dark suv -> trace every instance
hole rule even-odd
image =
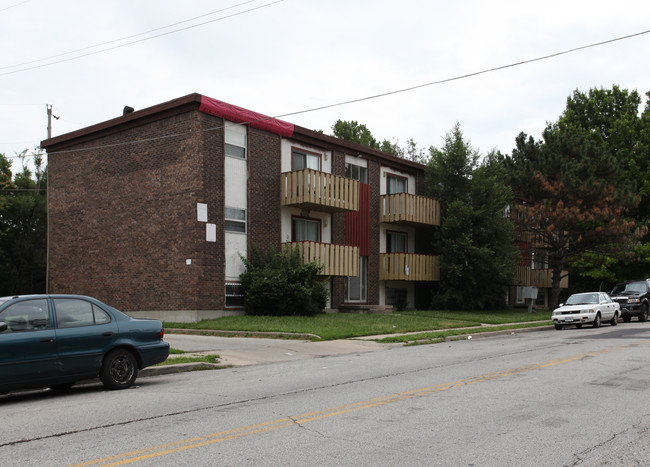
[[[636,280],[634,281],[628,281],[615,285],[610,294],[611,298],[615,301],[620,304],[621,316],[624,322],[629,322],[632,316],[638,316],[639,321],[643,322],[648,321],[650,293],[650,280]]]

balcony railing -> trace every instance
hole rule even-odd
[[[550,269],[533,269],[528,266],[517,266],[516,273],[515,285],[522,286],[528,286],[544,288],[548,288],[552,287],[552,279],[553,271]],[[560,282],[560,288],[568,288],[568,271],[562,271],[562,278]]]
[[[287,205],[299,207],[305,209],[312,209],[331,212],[338,211],[359,211],[359,181],[344,177],[308,169],[297,171],[282,173],[281,184],[281,205]]]
[[[384,253],[380,255],[380,280],[424,281],[436,281],[440,280],[440,273],[438,256],[406,253]]]
[[[324,267],[320,274],[330,276],[359,276],[359,248],[354,246],[324,243],[306,241],[304,242],[293,242],[283,243],[283,248],[287,249],[292,248],[298,248],[299,252],[305,263],[315,262],[319,265]]]
[[[382,195],[380,198],[381,222],[393,223],[410,224],[440,225],[440,205],[437,199],[414,195],[406,193]]]

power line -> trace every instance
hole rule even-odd
[[[639,36],[650,33],[650,29],[641,32],[574,48],[559,52],[501,66],[491,68],[480,71],[454,77],[431,82],[375,95],[323,106],[306,110],[283,114],[273,118],[279,118],[331,108],[364,101],[411,91],[422,88],[446,83],[481,75],[514,67],[549,59],[579,51]]]
[[[13,65],[0,67],[0,70],[3,70],[27,65],[53,59],[87,50],[112,44],[148,34],[175,26],[186,23],[231,9],[250,3],[254,2],[259,0],[248,0],[240,3],[191,18],[136,34],[84,47],[67,52],[61,53],[47,57]]]
[[[583,50],[600,46],[636,37],[650,33],[650,29],[639,32],[607,40],[589,44],[534,58],[512,63],[458,76],[430,82],[374,95],[307,109],[282,114],[271,117],[240,123],[242,125],[249,124],[254,122],[280,118],[323,110],[336,107],[380,98],[411,91],[431,86],[447,83],[519,66],[528,64],[553,58]],[[52,152],[47,154],[61,154],[92,150],[103,149],[130,144],[144,143],[182,136],[191,134],[217,130],[224,128],[224,125],[197,131],[173,134],[134,141],[123,142],[106,145]]]
[[[33,0],[25,0],[23,1],[13,5],[8,6],[4,8],[0,9],[0,12],[4,12],[5,11],[19,6],[32,1]]]
[[[126,44],[117,45],[100,50],[79,55],[65,59],[58,60],[52,62],[0,73],[0,76],[4,76],[67,62],[113,50],[164,36],[191,29],[208,24],[238,16],[282,2],[283,0],[276,0],[269,3],[242,11],[193,25],[180,28],[155,35],[125,43]],[[105,44],[121,41],[125,39],[119,39],[114,41],[110,41]],[[33,63],[48,59],[39,59],[29,63]],[[75,52],[68,52],[57,56],[67,55]],[[14,65],[8,67],[0,68],[1,69],[9,68],[21,65]],[[98,46],[91,46],[87,48],[93,48]],[[165,27],[157,29],[165,29]],[[86,50],[86,48],[79,50]],[[243,4],[250,2],[244,2]]]

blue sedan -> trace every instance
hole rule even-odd
[[[169,354],[169,344],[163,341],[164,331],[160,320],[135,319],[93,298],[76,295],[31,295],[0,298],[0,393],[6,393],[15,389],[47,387],[54,389],[68,389],[78,381],[99,377],[105,386],[111,389],[124,389],[133,385],[140,369],[165,361]]]

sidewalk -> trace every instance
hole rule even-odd
[[[173,364],[146,368],[141,371],[140,376],[147,376],[176,373],[195,370],[228,366],[234,367],[290,361],[337,355],[343,355],[389,349],[402,346],[402,343],[379,343],[374,340],[396,335],[365,336],[356,338],[330,341],[311,341],[304,335],[304,340],[269,338],[267,334],[238,333],[252,337],[223,337],[223,332],[215,331],[219,336],[204,335],[206,331],[175,330],[164,335],[171,347],[187,352],[181,356],[194,356],[212,354],[218,355],[220,360],[218,364],[200,363]],[[539,327],[514,329],[490,332],[471,333],[479,328],[467,328],[468,334],[450,337],[445,340],[461,340],[471,338],[491,337],[497,335],[505,335],[554,329],[552,325]],[[483,324],[482,328],[495,326]],[[404,334],[421,334],[422,332]],[[170,359],[175,357],[171,354]]]

